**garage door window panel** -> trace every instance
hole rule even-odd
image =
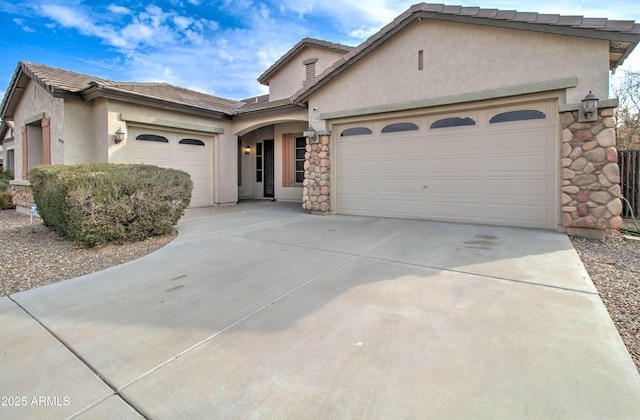
[[[373,134],[373,132],[370,128],[364,127],[355,127],[344,130],[341,134],[341,137],[354,136],[365,135],[369,135]]]
[[[390,124],[384,127],[381,132],[384,133],[391,133],[411,131],[415,131],[419,130],[418,124],[405,122],[406,123],[398,123]]]
[[[454,117],[450,118],[446,118],[435,121],[430,126],[431,129],[437,129],[453,127],[472,126],[476,125],[476,121],[474,119],[467,117],[463,118],[459,117]]]
[[[532,120],[541,119],[546,119],[546,114],[538,110],[515,110],[501,113],[494,115],[490,120],[490,124],[502,123],[507,122],[512,122]]]
[[[158,135],[150,134],[141,134],[136,137],[137,142],[138,141],[145,141],[163,143],[169,143],[169,141],[166,137]]]
[[[205,144],[202,140],[192,139],[181,139],[179,142],[179,144],[184,145],[203,146],[205,146]]]

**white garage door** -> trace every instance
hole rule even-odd
[[[200,207],[212,205],[212,138],[184,132],[175,132],[139,127],[130,127],[127,142],[127,160],[132,163],[142,163],[183,170],[190,174],[193,184],[191,207]]]
[[[337,211],[342,214],[424,219],[552,229],[556,228],[557,210],[556,107],[550,103],[543,103],[441,115],[378,121],[365,121],[337,127],[336,155]]]

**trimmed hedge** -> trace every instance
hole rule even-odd
[[[38,166],[31,169],[29,175],[34,201],[44,224],[59,234],[89,247],[115,242],[120,243],[142,240],[151,236],[168,234],[183,214],[190,201],[193,184],[188,174],[179,170],[139,164],[81,164],[71,165]]]

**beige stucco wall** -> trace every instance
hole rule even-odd
[[[96,162],[95,150],[96,144],[99,139],[95,139],[93,103],[69,100],[65,100],[64,105],[65,110],[64,161],[55,163],[74,164]],[[56,139],[52,138],[52,143],[59,143]]]
[[[316,76],[320,74],[324,70],[336,62],[344,54],[320,48],[308,47],[296,55],[269,79],[269,96],[272,101],[289,97],[301,89],[306,78],[306,67],[303,63],[306,59],[318,58],[315,64],[316,72]]]
[[[58,139],[64,139],[63,125],[64,115],[63,99],[55,98],[36,83],[30,80],[14,113],[14,126],[15,150],[14,154],[15,164],[15,171],[14,175],[17,180],[21,180],[22,168],[22,134],[21,129],[24,124],[25,120],[41,113],[50,118],[51,154],[51,160],[52,164],[59,164],[64,163],[64,148],[63,143],[58,142]]]
[[[458,23],[427,20],[412,23],[312,95],[309,107],[311,117],[315,107],[320,112],[330,112],[372,106],[464,94],[577,76],[577,87],[567,89],[566,102],[578,102],[591,90],[601,98],[608,98],[608,41]],[[424,50],[424,70],[418,70],[418,50]]]

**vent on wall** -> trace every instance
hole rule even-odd
[[[317,58],[312,58],[304,61],[303,63],[305,66],[306,76],[306,80],[312,79],[315,78],[316,74],[316,66]]]

